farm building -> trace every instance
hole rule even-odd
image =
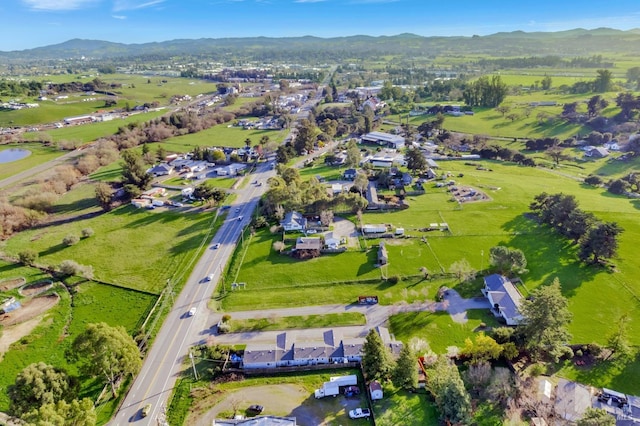
[[[378,265],[386,265],[388,262],[388,255],[387,250],[385,246],[385,244],[382,240],[379,245],[377,257],[378,261]]]
[[[371,381],[369,385],[369,392],[372,400],[379,400],[383,399],[383,392],[381,384],[377,381]]]
[[[367,234],[378,233],[385,233],[387,230],[387,226],[383,224],[364,224],[362,228],[363,233]]]
[[[382,146],[394,149],[399,149],[404,148],[405,144],[405,139],[401,136],[380,132],[372,132],[366,134],[361,137],[361,141],[364,143],[373,143]]]

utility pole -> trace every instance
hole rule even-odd
[[[198,379],[197,371],[195,366],[193,354],[192,353],[190,348],[189,353],[189,357],[191,361],[193,372],[195,380],[199,380]]]

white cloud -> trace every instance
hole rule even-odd
[[[116,19],[123,20],[127,19],[127,17],[123,15],[112,15],[112,18]]]
[[[114,0],[113,11],[117,12],[120,11],[141,9],[157,5],[162,3],[166,0]]]
[[[93,4],[99,2],[99,0],[22,0],[30,9],[35,10],[43,11],[48,10],[74,10],[84,8]]]

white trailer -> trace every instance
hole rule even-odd
[[[356,375],[346,375],[344,376],[338,376],[330,377],[330,382],[328,383],[337,383],[339,387],[340,386],[350,386],[357,385],[358,381]]]

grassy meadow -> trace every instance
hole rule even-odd
[[[267,135],[271,140],[279,143],[283,141],[287,131],[273,130],[246,129],[228,124],[221,124],[199,132],[175,137],[167,139],[162,142],[163,147],[169,152],[183,153],[192,151],[195,146],[205,147],[218,146],[241,148],[245,146],[245,141],[248,137],[252,142],[251,146],[257,145],[261,137]]]

